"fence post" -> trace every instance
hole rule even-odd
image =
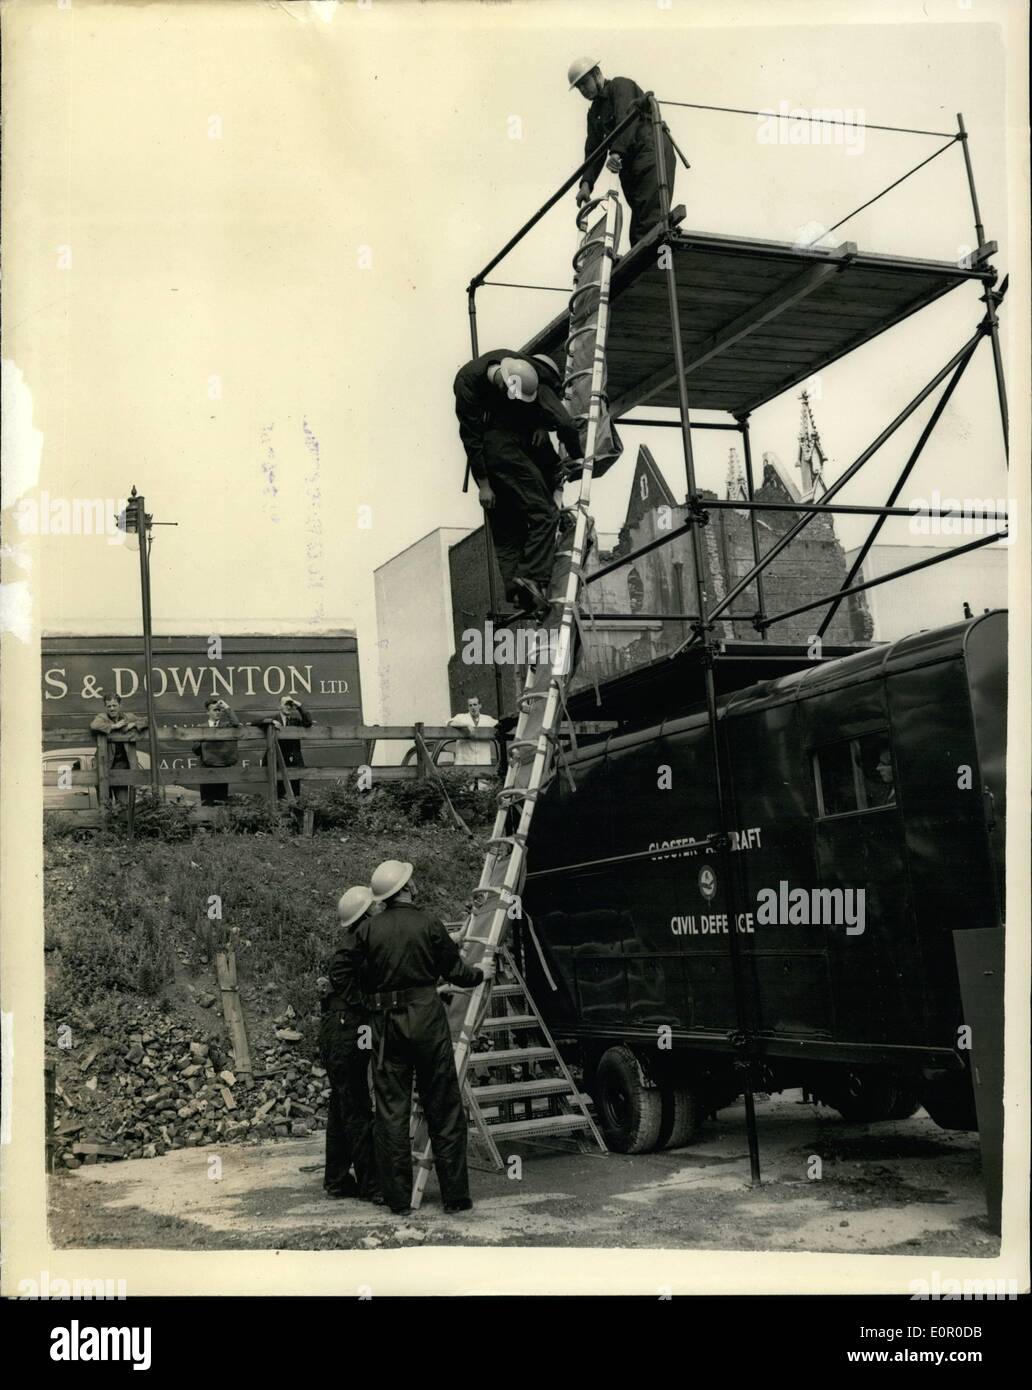
[[[428,761],[423,733],[424,724],[421,720],[413,725],[416,751],[416,779],[420,781],[426,780],[428,776]]]
[[[271,809],[275,810],[277,805],[277,775],[278,751],[275,727],[271,722],[265,725],[266,746],[267,792]]]
[[[110,801],[109,762],[109,746],[106,734],[98,733],[97,738],[96,763],[99,807],[100,811],[107,811]]]
[[[52,1062],[45,1062],[45,1165],[47,1173],[51,1173],[55,1170],[57,1143],[55,1134],[56,1082],[56,1064]]]

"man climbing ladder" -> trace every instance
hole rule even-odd
[[[507,600],[522,608],[539,609],[544,606],[553,563],[558,512],[553,495],[567,471],[550,443],[549,432],[555,432],[571,458],[579,458],[582,451],[578,431],[554,389],[562,382],[557,366],[546,355],[527,359],[508,348],[483,353],[459,369],[454,385],[459,431],[492,538]]]
[[[550,647],[551,661],[530,669],[519,703],[519,714],[505,784],[498,796],[498,811],[472,908],[461,937],[462,959],[469,965],[491,964],[500,953],[504,965],[508,921],[520,914],[520,900],[526,872],[526,848],[536,800],[553,775],[566,688],[574,663],[578,600],[592,527],[588,511],[592,478],[598,464],[608,468],[619,454],[619,443],[609,423],[605,403],[605,348],[608,326],[610,274],[620,229],[620,203],[615,189],[583,208],[577,221],[585,235],[574,262],[577,285],[571,300],[566,383],[567,404],[574,418],[584,420],[584,457],[572,528],[567,528],[551,574],[547,623],[559,636]],[[540,1061],[550,1057],[558,1074],[548,1085],[559,1089],[566,1112],[564,1130],[576,1129],[602,1148],[602,1140],[538,1013],[488,1016],[490,987],[481,985],[454,1000],[449,1013],[457,1076],[477,1117],[483,1117],[474,1089],[467,1085],[473,1042],[484,1025],[514,1035],[526,1027],[543,1032],[547,1046],[533,1049],[508,1048],[487,1054],[494,1062],[503,1057],[519,1061],[521,1050]],[[413,1148],[416,1168],[411,1205],[420,1205],[432,1162],[425,1121],[417,1111],[413,1121]],[[534,1119],[505,1125],[506,1135],[519,1138],[522,1124],[530,1132]],[[525,999],[519,977],[504,988]],[[596,207],[604,213],[588,231],[586,221]]]

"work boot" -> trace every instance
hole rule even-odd
[[[444,1211],[447,1213],[456,1213],[471,1210],[473,1206],[472,1198],[466,1197],[450,1202],[444,1203]]]
[[[326,1186],[325,1189],[327,1196],[335,1199],[357,1197],[359,1193],[358,1183],[353,1179],[348,1177],[338,1183]]]
[[[519,589],[519,600],[523,602],[525,607],[532,612],[547,612],[549,605],[549,600],[540,585],[535,580],[525,577],[517,577],[513,582],[514,587]]]

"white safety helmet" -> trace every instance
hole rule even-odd
[[[539,381],[537,372],[528,360],[514,358],[506,358],[501,360],[499,367],[501,377],[510,398],[526,402],[536,401]]]
[[[544,354],[534,354],[531,360],[545,365],[554,375],[561,384],[562,381],[562,374],[556,362],[550,357]]]
[[[395,860],[387,860],[380,864],[373,873],[370,881],[371,901],[380,902],[393,896],[407,884],[413,873],[413,867],[411,863]]]
[[[569,90],[573,90],[584,77],[599,65],[600,59],[581,57],[571,64],[568,71]]]
[[[339,918],[342,926],[347,927],[359,920],[369,909],[373,902],[373,894],[369,886],[361,885],[349,888],[340,898],[337,909]]]

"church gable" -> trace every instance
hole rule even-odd
[[[800,500],[801,494],[787,470],[773,451],[768,451],[763,454],[763,471],[761,484],[757,491],[757,498],[765,501],[796,502]]]
[[[646,514],[659,506],[676,507],[676,501],[651,452],[645,445],[640,445],[637,457],[624,524],[626,531],[633,531],[640,523]]]

